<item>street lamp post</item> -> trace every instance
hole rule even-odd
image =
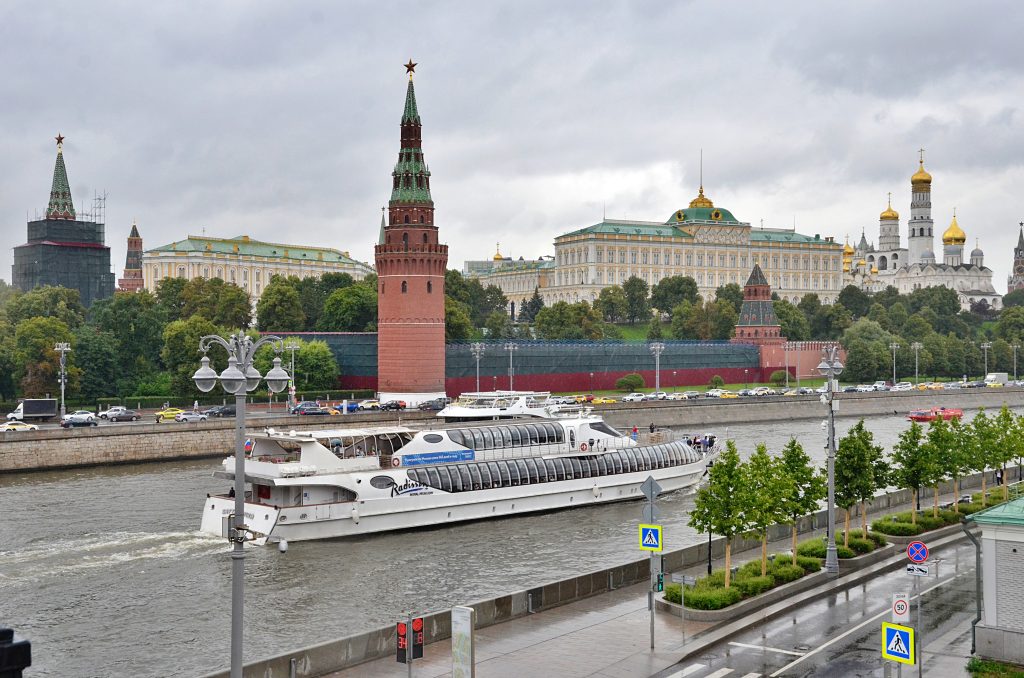
[[[748,371],[749,371],[746,367],[744,370],[744,387],[747,388],[748,386]]]
[[[59,342],[55,344],[54,351],[59,353],[59,375],[61,399],[60,406],[60,415],[62,420],[66,413],[65,400],[66,372],[66,353],[71,351],[69,342]]]
[[[289,374],[281,368],[280,354],[284,344],[279,337],[268,335],[254,341],[243,330],[226,339],[215,334],[201,337],[199,349],[203,354],[200,367],[192,377],[198,389],[204,393],[211,391],[219,380],[224,391],[235,396],[236,411],[235,422],[235,459],[234,482],[235,503],[232,529],[227,538],[233,543],[232,560],[231,673],[231,678],[242,678],[243,662],[243,617],[245,541],[252,538],[245,523],[245,417],[246,393],[256,389],[263,377],[252,363],[258,347],[274,342],[276,353],[272,368],[265,377],[268,390],[276,393],[284,389],[289,381]],[[219,376],[211,366],[206,353],[213,344],[222,346],[228,352],[228,366]]]
[[[673,377],[673,390],[676,391],[678,390],[677,371],[673,369],[672,373]]]
[[[655,375],[656,380],[655,383],[655,391],[660,392],[660,356],[665,348],[665,344],[661,342],[655,342],[650,344],[649,348],[651,353],[654,355],[656,364],[655,369],[656,374]]]
[[[476,364],[476,392],[480,392],[480,360],[486,346],[481,342],[475,342],[471,344],[470,349],[475,358]]]
[[[984,372],[986,376],[988,374],[987,353],[992,346],[992,342],[984,342],[980,345],[983,350],[984,356]]]
[[[290,369],[289,374],[291,379],[288,397],[289,405],[294,407],[295,403],[295,384],[294,380],[295,376],[295,352],[301,348],[300,346],[293,341],[290,341],[284,348],[290,351],[291,355]]]
[[[514,342],[507,342],[504,347],[509,353],[509,391],[514,391],[513,384],[514,369],[513,366],[513,352],[519,348]]]
[[[838,357],[838,345],[822,349],[822,359],[818,366],[818,372],[828,379],[828,388],[822,397],[828,406],[827,474],[827,534],[828,538],[826,550],[825,569],[830,576],[838,575],[838,561],[835,540],[835,460],[836,452],[834,408],[835,377],[842,373],[844,366]]]
[[[1019,349],[1020,345],[1016,343],[1012,345],[1013,353],[1013,361],[1014,381],[1018,381],[1017,370],[1017,350]]]
[[[919,351],[923,348],[923,344],[916,341],[911,344],[911,348],[914,350],[915,356],[915,384],[919,383]],[[895,386],[895,380],[894,383]]]
[[[789,386],[789,371],[788,358],[789,342],[787,341],[784,345],[785,376],[785,386],[788,390]]]
[[[594,389],[593,384],[594,373],[590,372],[589,374],[590,378],[590,390],[592,393]]]
[[[897,342],[893,342],[889,344],[890,351],[891,349],[893,356],[893,382],[894,386],[897,382],[896,375],[896,353],[900,346]]]

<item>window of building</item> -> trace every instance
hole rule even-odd
[[[688,252],[686,255],[686,266],[693,266],[693,254]]]
[[[737,257],[735,254],[731,254],[730,257],[730,267],[735,268],[737,264]]]
[[[788,256],[783,256],[782,259],[782,269],[784,270],[788,270],[789,266],[789,260]]]
[[[625,264],[626,262],[626,253],[625,249],[620,249],[619,252],[619,263],[621,264]]]
[[[724,254],[719,254],[718,259],[720,269],[721,268],[725,268],[726,266],[726,255]]]
[[[401,293],[407,293],[408,286],[406,281],[403,280],[401,284]]]
[[[208,266],[207,266],[203,268],[203,277],[205,278],[209,278],[210,274],[210,270]]]
[[[653,259],[652,262],[655,266],[660,264],[660,253],[655,251],[652,255]]]
[[[635,265],[636,263],[637,265],[637,253],[635,250],[630,253],[631,257],[631,263]]]
[[[779,258],[777,255],[772,257],[772,266],[773,268],[778,269],[779,267]]]
[[[680,267],[681,263],[681,255],[680,253],[676,253],[674,259],[675,265]]]
[[[703,253],[698,253],[696,259],[697,257],[697,266],[703,266],[704,264],[704,257]]]
[[[427,291],[428,293],[432,293],[432,281],[427,281]]]
[[[597,248],[595,256],[596,256],[596,262],[598,263],[602,263],[603,261],[603,251],[601,248]]]

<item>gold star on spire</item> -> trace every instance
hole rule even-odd
[[[410,58],[408,63],[404,65],[410,78],[411,79],[414,72],[415,68],[418,64],[413,62]]]

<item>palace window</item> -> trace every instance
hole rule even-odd
[[[427,281],[427,291],[428,293],[432,293],[432,281]]]
[[[653,258],[652,262],[655,266],[660,264],[660,256],[659,252],[655,252],[652,254]]]
[[[636,263],[637,265],[637,253],[635,250],[630,253],[631,255],[631,263],[635,265]]]
[[[737,257],[735,254],[731,254],[730,257],[730,267],[735,268],[737,263]]]
[[[674,257],[674,262],[676,266],[680,266],[681,264],[681,255],[680,253],[676,253]]]
[[[596,262],[598,263],[602,263],[603,261],[603,250],[599,248],[596,251]]]
[[[789,266],[789,258],[785,255],[782,259],[782,269],[784,270],[788,270]]]
[[[686,255],[686,266],[691,267],[689,266],[693,266],[693,254],[689,252]]]
[[[703,253],[698,253],[697,256],[697,266],[703,266],[704,264],[704,257]],[[711,259],[709,254],[709,267],[711,264]]]
[[[643,251],[641,256],[642,260],[642,263],[646,265],[648,262],[648,253],[647,251]]]

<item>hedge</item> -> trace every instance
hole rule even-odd
[[[806,556],[823,559],[826,557],[826,544],[824,538],[815,538],[798,544],[797,549],[798,556]],[[857,555],[853,549],[845,546],[841,543],[837,543],[836,546],[838,558],[843,559],[853,558]]]
[[[714,610],[725,608],[742,600],[743,594],[738,587],[733,586],[729,588],[687,588],[685,592],[685,605],[693,609]]]
[[[725,589],[725,571],[721,569],[713,571],[711,575],[699,578],[693,586],[683,588],[678,582],[665,586],[664,599],[678,605],[681,601],[681,597],[685,597],[685,605],[693,609],[712,610],[722,609],[743,599],[761,594],[776,586],[794,581],[808,573],[817,571],[822,567],[819,559],[798,556],[798,565],[791,564],[791,557],[783,553],[771,556],[767,575],[761,576],[761,560],[751,561],[736,569],[729,588]]]

